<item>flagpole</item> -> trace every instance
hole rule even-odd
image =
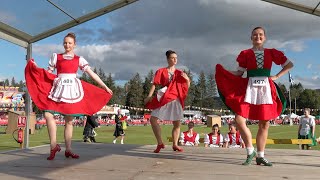
[[[292,86],[294,82],[293,83],[293,79],[290,72],[288,72],[289,80],[289,109],[290,107],[289,111],[291,116],[291,95],[290,90],[291,92],[291,86]]]
[[[290,88],[291,90],[291,86],[289,83],[289,92],[288,90],[289,94],[289,116],[291,116],[291,95],[290,90],[291,92]]]
[[[294,113],[297,114],[297,98],[294,98]]]

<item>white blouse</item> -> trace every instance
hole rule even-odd
[[[54,71],[56,67],[57,57],[57,53],[53,53],[53,54],[50,59],[49,62],[49,64],[48,69],[52,71]],[[89,66],[87,61],[81,56],[79,58],[79,67],[83,72],[86,71],[87,68],[90,68],[90,66]],[[73,59],[74,56],[66,54],[63,54],[63,58],[67,60],[69,60]]]
[[[230,139],[228,134],[226,134],[224,140],[224,142],[228,142],[229,143],[228,146],[230,148],[240,148],[241,146],[242,145],[237,145],[236,142],[236,134],[232,134],[231,136],[232,140],[232,144],[230,144]],[[242,137],[241,139],[241,135],[239,140],[240,144],[243,142]]]
[[[216,136],[212,136],[212,144],[210,144],[210,141],[209,136],[207,133],[204,138],[204,144],[208,144],[210,148],[211,147],[219,147],[223,145],[224,139],[222,134],[220,134],[220,141],[219,145],[215,144],[217,143],[217,138]]]
[[[199,133],[196,134],[195,142],[194,143],[192,142],[187,141],[185,144],[187,146],[194,146],[196,144],[200,144],[199,140],[200,138]],[[180,140],[179,141],[180,143],[184,143],[184,141],[185,137],[183,131],[180,136]],[[194,135],[192,134],[187,133],[188,138],[189,137],[191,137]]]

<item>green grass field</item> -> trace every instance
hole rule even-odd
[[[156,141],[153,135],[152,131],[151,126],[129,126],[126,132],[125,143],[130,144],[140,144],[145,145],[152,144],[156,144]],[[284,125],[282,126],[270,126],[269,133],[269,138],[286,139],[293,139],[297,138],[297,132],[298,126],[296,125],[292,126]],[[0,127],[0,151],[4,151],[11,150],[19,148],[19,144],[14,141],[11,134],[4,134],[6,127]],[[48,133],[46,127],[44,127],[39,130],[35,130],[35,134],[30,135],[30,142],[29,146],[32,147],[47,144],[49,143]],[[99,128],[95,128],[98,135],[96,138],[97,142],[104,143],[111,143],[113,139],[114,126],[102,126]],[[171,143],[167,141],[166,137],[171,136],[172,125],[163,125],[162,128],[162,136],[167,145]],[[82,141],[82,137],[83,127],[74,127],[73,141]],[[298,149],[298,145],[287,145],[267,145],[267,148],[288,149]],[[210,132],[211,128],[203,126],[196,126],[194,130],[201,134],[199,135],[204,138],[204,134]],[[57,141],[63,144],[63,133],[64,127],[59,125],[57,135]],[[257,131],[257,125],[250,125],[249,128],[250,128],[254,139]],[[228,131],[228,126],[221,127],[221,134],[226,134]],[[316,126],[316,135],[319,134],[320,136],[320,126]],[[186,124],[181,127],[181,131],[185,131],[187,128]],[[312,148],[313,149],[320,150],[320,146],[319,145]]]

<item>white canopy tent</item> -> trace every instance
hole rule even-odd
[[[31,59],[32,55],[32,43],[36,42],[43,39],[85,22],[123,7],[135,2],[139,0],[70,0],[66,1],[56,0],[32,0],[28,1],[12,0],[2,0],[0,10],[0,38],[22,47],[26,48],[26,60]],[[32,110],[31,105],[32,105],[30,97],[27,92],[26,109],[27,120],[26,129],[24,136],[24,148],[29,148],[29,128],[30,114]]]
[[[289,116],[290,119],[294,119],[298,117],[300,117],[294,113],[291,113]]]
[[[320,6],[320,1],[318,0],[261,0],[263,1],[271,3],[277,5],[292,9],[306,13],[317,16],[320,16],[320,9],[319,4]]]

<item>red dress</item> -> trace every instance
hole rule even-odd
[[[51,74],[47,70],[37,67],[33,59],[29,60],[26,66],[25,71],[26,86],[31,97],[36,106],[41,110],[48,111],[65,115],[70,115],[74,116],[81,115],[92,115],[102,109],[112,97],[112,95],[103,89],[97,87],[84,81],[80,81],[82,86],[83,92],[81,100],[77,102],[73,103],[69,103],[53,99],[48,97],[51,91],[55,89],[53,85],[54,83],[58,82],[59,76],[61,74],[76,74],[79,67],[79,57],[77,56],[70,60],[67,60],[62,57],[62,55],[58,55],[56,65],[57,71],[57,75]],[[61,89],[63,90],[64,86],[63,84]]]
[[[269,120],[274,119],[279,116],[285,107],[280,100],[284,100],[282,92],[277,88],[275,83],[269,78],[268,78],[269,83],[271,91],[272,103],[270,104],[251,104],[244,101],[246,94],[249,77],[260,77],[262,76],[269,77],[273,61],[276,65],[282,65],[289,62],[282,52],[275,49],[264,49],[264,55],[263,68],[258,70],[257,66],[256,59],[253,49],[248,49],[241,52],[238,57],[237,60],[241,69],[246,69],[248,77],[243,78],[239,76],[236,76],[226,70],[219,64],[216,65],[216,75],[215,73],[216,82],[220,96],[228,108],[229,108],[235,113],[242,116],[242,117],[254,120]]]
[[[183,71],[176,69],[174,73],[173,78],[170,82],[169,77],[169,76],[167,68],[160,68],[162,69],[158,69],[155,75],[153,83],[155,85],[160,85],[163,87],[167,86],[167,89],[159,101],[156,95],[151,101],[146,104],[146,107],[150,109],[156,109],[174,100],[179,99],[181,104],[182,108],[184,108],[184,102],[188,92],[188,86],[186,81],[182,76]]]

